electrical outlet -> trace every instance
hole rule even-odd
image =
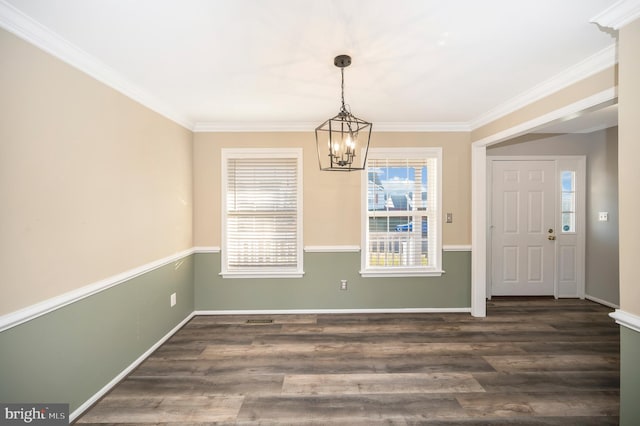
[[[172,293],[170,297],[170,307],[172,307],[176,305],[177,301],[176,293]]]
[[[340,283],[340,290],[347,290],[347,280],[341,280]]]

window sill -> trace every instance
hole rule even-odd
[[[446,272],[442,270],[422,270],[400,269],[394,270],[368,270],[360,271],[360,275],[365,278],[380,277],[440,277]]]
[[[281,278],[301,278],[304,276],[304,272],[285,272],[281,271],[273,272],[266,272],[263,271],[259,272],[222,272],[218,274],[223,278],[227,279],[258,279]]]

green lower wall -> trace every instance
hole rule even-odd
[[[621,426],[635,426],[640,425],[640,369],[638,366],[640,363],[640,333],[639,333],[621,325],[620,330],[621,381],[620,388],[620,422]]]
[[[203,253],[195,255],[195,310],[284,310],[307,309],[374,309],[415,308],[469,308],[471,304],[471,253],[467,251],[448,251],[443,253],[443,269],[447,272],[440,277],[398,278],[362,278],[359,273],[360,252],[326,253],[304,253],[304,278],[264,279],[251,279],[223,278],[219,275],[221,266],[219,253]],[[348,290],[342,292],[339,288],[341,279],[348,279]]]
[[[69,403],[71,413],[79,408],[195,310],[321,309],[470,308],[470,252],[444,252],[443,267],[446,272],[442,277],[424,278],[361,278],[358,272],[360,261],[359,253],[305,253],[305,276],[300,279],[224,279],[220,277],[220,255],[208,253],[192,255],[149,272],[9,329],[0,333],[0,401],[7,403]],[[172,292],[177,292],[177,305],[171,309],[169,301]],[[348,291],[339,290],[340,279],[348,279]]]
[[[38,403],[69,403],[71,413],[88,400],[177,325],[193,312],[193,255],[159,268],[0,333],[0,402]],[[172,292],[177,292],[177,304],[171,309],[169,301]]]

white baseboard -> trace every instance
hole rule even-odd
[[[585,295],[585,299],[589,300],[614,309],[618,309],[619,307],[620,306],[596,297],[588,295]]]
[[[471,312],[471,308],[395,308],[391,309],[325,309],[281,310],[198,310],[191,313],[183,320],[121,372],[102,388],[70,414],[70,422],[73,422],[128,375],[164,343],[194,317],[198,315],[253,315],[318,314],[325,314],[336,313],[340,314],[349,313],[467,313]]]
[[[72,422],[87,410],[95,403],[106,394],[147,358],[157,349],[172,336],[189,321],[193,318],[194,314],[193,312],[183,320],[133,362],[95,394],[70,414],[70,422]]]
[[[194,316],[199,315],[293,315],[316,314],[326,314],[379,313],[470,313],[472,308],[462,308],[390,308],[368,309],[294,309],[272,310],[198,310],[194,311]]]

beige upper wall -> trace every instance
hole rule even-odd
[[[471,137],[471,141],[477,141],[535,119],[548,113],[572,104],[588,97],[612,88],[616,87],[617,83],[617,66],[613,66],[604,70],[560,90],[539,100],[525,106],[494,121],[472,131]]]
[[[637,163],[640,156],[640,54],[640,20],[637,20],[621,29],[619,33],[619,149],[619,188],[620,254],[620,288],[621,310],[640,316],[640,281],[637,268],[640,253],[640,222],[637,215],[640,210],[640,168]]]
[[[7,32],[0,29],[0,254],[0,287],[3,295],[0,299],[0,316],[192,247],[192,133]]]
[[[303,237],[305,246],[361,245],[361,172],[323,172],[319,170],[314,133],[275,132],[271,133],[196,133],[194,137],[194,240],[196,246],[219,246],[221,242],[221,213],[220,209],[221,185],[220,161],[222,148],[258,148],[303,147],[304,223]],[[454,214],[454,223],[443,225],[443,243],[451,245],[470,245],[471,199],[469,133],[373,133],[371,137],[371,147],[420,147],[443,146],[443,213],[450,212]]]

